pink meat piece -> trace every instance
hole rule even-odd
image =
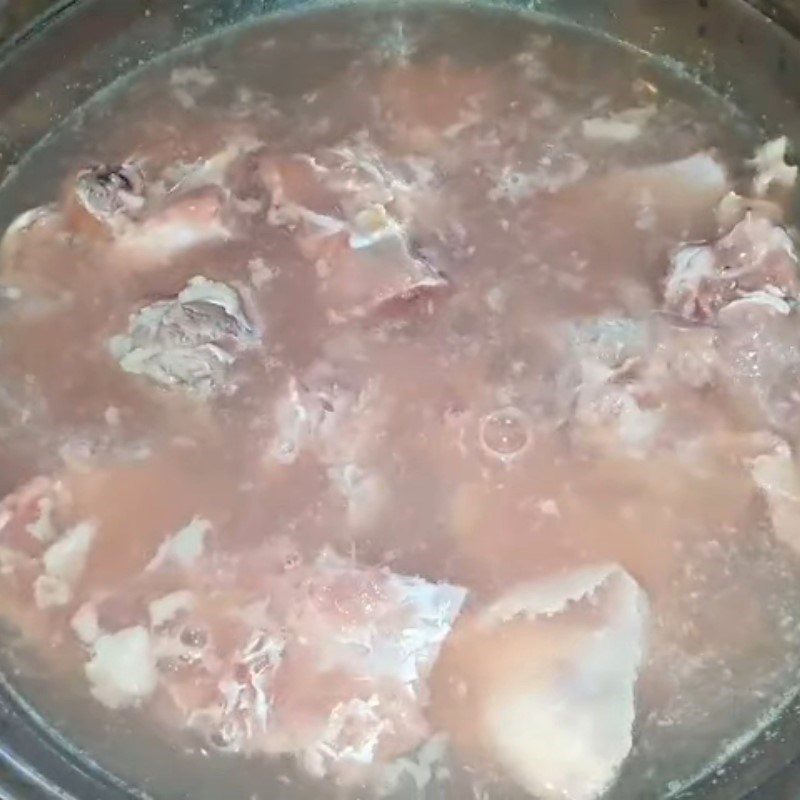
[[[756,424],[768,426],[795,442],[800,421],[800,338],[797,325],[797,311],[788,304],[769,294],[762,293],[731,303],[719,312],[718,345],[722,375],[732,402]]]
[[[425,716],[427,677],[465,599],[465,589],[357,565],[326,550],[306,565],[294,550],[277,542],[255,554],[208,556],[179,573],[156,569],[127,590],[135,608],[143,596],[151,599],[148,619],[119,618],[125,629],[101,636],[94,644],[87,670],[95,696],[112,707],[153,699],[153,710],[167,725],[192,730],[214,748],[249,754],[292,754],[303,768],[317,777],[330,776],[342,782],[361,781],[391,760],[418,747],[432,733]],[[147,677],[155,669],[156,679],[146,696],[140,692],[143,681],[121,680],[114,659],[129,657]],[[99,609],[100,626],[108,625],[110,608],[121,601],[106,599]]]
[[[758,292],[766,292],[778,298],[796,300],[800,289],[797,255],[793,241],[784,229],[767,218],[749,213],[724,236],[717,241],[706,244],[684,246],[673,255],[671,270],[665,285],[665,307],[669,311],[690,319],[702,321],[713,319],[724,305]]]
[[[291,229],[301,253],[318,269],[320,296],[334,320],[364,316],[392,301],[402,301],[446,286],[447,280],[427,259],[415,251],[411,241],[417,236],[427,237],[445,224],[446,219],[434,186],[434,173],[428,161],[418,157],[391,161],[367,140],[359,140],[312,155],[298,155],[282,159],[265,159],[261,168],[262,178],[271,195],[270,222]]]

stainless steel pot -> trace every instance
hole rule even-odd
[[[62,0],[0,48],[0,180],[9,174],[17,160],[52,128],[105,85],[149,59],[176,46],[251,17],[326,2],[314,0]],[[800,143],[800,0],[516,0],[504,0],[508,5],[555,16],[607,33],[646,51],[674,59],[762,122],[765,135],[780,131]],[[102,770],[47,726],[15,691],[11,683],[0,677],[0,797],[16,800],[127,800],[142,795]],[[796,799],[800,794],[800,698],[742,754],[680,795],[683,800]],[[14,197],[15,208],[0,207],[0,229],[15,212],[35,204],[40,197]]]

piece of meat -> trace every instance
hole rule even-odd
[[[399,755],[415,750],[431,733],[425,714],[427,677],[467,595],[461,588],[356,565],[325,550],[307,565],[296,559],[280,561],[271,542],[264,550],[237,555],[205,554],[178,574],[159,564],[146,580],[177,580],[184,588],[154,595],[136,618],[125,620],[123,627],[110,631],[101,608],[99,631],[88,646],[87,674],[94,696],[110,708],[139,704],[152,698],[167,724],[196,732],[213,748],[232,752],[293,755],[300,766],[316,777],[330,777],[346,783],[362,781]]]
[[[147,182],[140,166],[132,161],[119,166],[100,166],[81,171],[77,176],[65,202],[66,220],[70,228],[91,238],[99,235],[112,245],[111,259],[131,258],[146,266],[167,261],[179,253],[210,242],[227,240],[232,237],[232,222],[227,193],[220,184],[233,161],[244,152],[232,146],[231,153],[218,154],[218,160],[203,161],[177,176],[168,174],[167,178]]]
[[[267,457],[283,464],[293,464],[302,453],[309,452],[323,464],[330,467],[343,466],[367,456],[375,439],[391,412],[390,399],[382,390],[378,379],[361,378],[346,369],[346,365],[332,361],[318,361],[298,377],[292,376],[275,404],[273,415],[275,433]]]
[[[274,433],[265,457],[265,464],[288,466],[310,456],[325,468],[331,489],[339,504],[343,504],[347,526],[352,531],[363,531],[374,526],[387,508],[390,492],[385,479],[371,463],[376,438],[384,428],[391,409],[377,382],[370,380],[362,384],[341,378],[342,371],[321,361],[314,365],[300,378],[292,376],[275,405],[273,413]]]
[[[651,399],[637,373],[640,364],[652,351],[651,332],[645,322],[630,319],[609,317],[585,320],[571,326],[568,332],[568,359],[559,379],[560,389],[573,438],[580,446],[604,453],[615,453],[641,458],[651,451],[664,426],[665,417],[661,401]]]
[[[730,191],[722,199],[717,208],[716,213],[720,235],[731,230],[750,213],[757,218],[767,219],[778,225],[783,224],[786,214],[784,207],[775,201],[763,198],[743,196],[734,191]]]
[[[704,240],[717,234],[716,207],[729,188],[727,170],[712,154],[702,152],[681,160],[633,168],[615,168],[604,174],[589,173],[576,181],[570,173],[565,176],[569,182],[551,190],[526,192],[527,196],[506,213],[513,215],[514,227],[527,249],[557,274],[559,284],[569,289],[570,302],[581,302],[588,313],[597,297],[606,297],[609,302],[619,303],[624,281],[630,281],[630,266],[636,263],[638,280],[648,283],[661,279],[664,263],[678,242]]]
[[[145,177],[138,164],[131,162],[112,166],[100,165],[83,170],[75,177],[74,190],[74,198],[80,210],[91,218],[95,223],[108,228],[113,234],[139,218],[144,211],[147,200]],[[75,220],[80,228],[82,221]]]
[[[757,292],[769,293],[779,300],[796,300],[800,291],[797,256],[793,240],[782,227],[763,217],[748,212],[725,236],[710,244],[692,245],[681,248],[674,254],[664,293],[665,308],[688,319],[710,321],[727,304]]]
[[[775,186],[779,191],[793,188],[797,179],[798,169],[797,165],[787,163],[787,154],[788,140],[786,136],[782,136],[768,142],[757,149],[753,158],[748,162],[755,172],[753,180],[753,191],[756,197],[763,197],[770,194]]]
[[[420,158],[390,159],[366,139],[359,139],[308,156],[300,155],[285,159],[267,159],[261,166],[262,177],[271,194],[270,222],[292,229],[299,248],[318,270],[320,295],[333,320],[364,316],[394,300],[402,300],[446,286],[447,282],[443,275],[411,245],[416,236],[427,236],[444,226],[446,221],[434,188],[434,175],[428,162]]]
[[[113,337],[109,343],[109,350],[124,371],[145,377],[165,388],[177,387],[202,397],[233,389],[226,381],[227,372],[240,353],[259,342],[260,335],[245,315],[240,298],[236,291],[227,285],[198,276],[190,280],[186,287],[174,298],[154,303],[131,316],[128,333]]]
[[[216,186],[203,186],[167,199],[145,216],[137,224],[124,227],[115,238],[114,247],[119,255],[132,257],[147,266],[164,263],[180,253],[203,245],[231,240],[234,235],[225,193]]]
[[[320,295],[329,311],[329,319],[334,322],[351,318],[365,317],[380,309],[388,309],[433,292],[438,292],[448,287],[448,281],[424,256],[412,254],[408,242],[398,229],[386,228],[384,232],[370,234],[371,243],[353,248],[353,237],[347,242],[340,238],[331,241],[331,246],[317,262],[317,269],[320,274]]]
[[[43,312],[56,308],[69,297],[73,275],[61,267],[75,256],[69,238],[69,229],[59,207],[53,203],[31,209],[21,214],[9,225],[0,241],[0,279],[5,287],[10,287],[20,301],[27,301],[27,305]]]
[[[772,450],[763,453],[752,459],[750,467],[752,477],[765,499],[775,537],[796,552],[800,554],[800,472],[790,447],[784,442],[778,442]]]
[[[635,687],[644,660],[648,622],[648,602],[642,589],[628,573],[613,564],[586,567],[519,586],[470,618],[465,617],[450,639],[437,670],[433,699],[454,742],[472,755],[488,758],[531,795],[544,800],[593,800],[609,789],[633,744],[633,730],[636,716]]]
[[[0,571],[6,588],[19,598],[26,598],[40,609],[60,608],[70,604],[82,579],[97,532],[97,523],[87,520],[76,522],[73,498],[65,482],[39,477],[27,483],[5,498],[0,505],[0,548],[3,554]]]
[[[216,187],[223,190],[227,194],[233,193],[241,189],[240,183],[246,183],[246,179],[240,172],[253,170],[254,166],[249,157],[258,153],[264,145],[257,137],[243,133],[226,136],[224,145],[214,152],[189,162],[182,161],[170,164],[162,171],[161,177],[169,194],[183,194],[205,188]]]
[[[730,304],[719,313],[718,342],[721,375],[731,403],[753,424],[759,427],[767,426],[795,443],[800,422],[800,340],[797,327],[798,320],[797,311],[784,301],[768,292],[762,292]]]
[[[612,143],[627,144],[636,140],[643,134],[646,124],[658,112],[655,105],[632,108],[612,113],[604,117],[592,117],[584,120],[581,128],[584,138]]]
[[[149,631],[144,626],[136,626],[108,634],[100,635],[92,645],[92,655],[84,669],[94,697],[109,708],[116,709],[138,705],[153,694],[157,686],[158,676],[155,656]]]
[[[687,158],[671,162],[612,172],[604,176],[594,177],[565,188],[548,202],[545,208],[559,225],[568,225],[574,229],[581,226],[592,229],[602,218],[604,234],[611,229],[618,238],[623,230],[639,236],[657,234],[659,238],[692,239],[708,232],[715,227],[714,209],[728,190],[728,177],[725,167],[710,153],[698,153]]]
[[[379,92],[379,103],[391,136],[403,147],[419,152],[432,152],[461,131],[489,117],[499,106],[501,101],[495,76],[490,71],[460,66],[446,57],[428,64],[399,64],[383,72]]]

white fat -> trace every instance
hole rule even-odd
[[[620,441],[632,455],[644,456],[662,429],[664,422],[664,414],[660,409],[654,409],[642,408],[633,396],[626,391],[620,397],[620,407],[616,427],[616,432]]]
[[[80,578],[85,568],[90,548],[97,532],[97,526],[91,522],[82,522],[67,531],[53,544],[44,553],[43,560],[46,572],[49,576],[60,579],[69,585],[74,585]]]
[[[516,619],[534,626],[543,618],[562,614],[568,627],[574,604],[589,604],[602,620],[587,631],[579,620],[574,634],[567,636],[568,648],[558,660],[553,674],[513,675],[489,688],[483,724],[492,755],[515,781],[534,796],[546,800],[595,800],[608,789],[632,746],[632,735],[635,718],[635,686],[644,655],[645,632],[648,610],[645,595],[631,576],[616,565],[589,567],[521,586],[483,612],[481,623],[494,628]]]
[[[252,259],[247,263],[247,268],[250,274],[250,279],[253,286],[258,289],[274,280],[277,274],[277,270],[269,265],[263,258],[257,257]]]
[[[788,140],[786,136],[782,136],[766,143],[757,149],[753,158],[748,163],[755,171],[753,182],[753,190],[757,197],[764,197],[773,186],[791,188],[795,185],[799,168],[795,165],[789,165],[786,160]]]
[[[664,424],[664,411],[658,408],[642,408],[630,388],[612,383],[613,372],[599,362],[588,359],[581,364],[583,382],[578,392],[574,413],[576,424],[576,435],[581,442],[602,450],[620,450],[635,458],[644,458],[656,443]]]
[[[26,526],[26,530],[31,536],[44,544],[48,544],[54,540],[57,534],[53,519],[53,513],[54,505],[53,500],[46,496],[39,499],[37,504],[38,510],[38,515],[35,521]]]
[[[155,657],[149,632],[141,625],[98,637],[94,645],[92,659],[85,665],[85,673],[90,683],[93,696],[109,708],[116,709],[138,705],[155,691],[158,680]]]
[[[101,633],[98,619],[97,610],[94,604],[89,601],[80,606],[73,616],[70,622],[70,626],[80,641],[86,645],[92,645],[97,640]]]
[[[466,589],[446,583],[431,583],[422,578],[386,572],[385,593],[393,608],[403,608],[408,618],[401,637],[380,629],[380,619],[377,612],[373,621],[355,630],[332,631],[333,638],[342,644],[349,644],[361,651],[362,668],[370,675],[396,679],[409,686],[426,677],[438,657],[442,645],[451,630],[467,596]],[[333,554],[327,551],[320,556],[318,566],[334,572],[353,570]],[[352,650],[344,650],[352,655]]]
[[[152,601],[148,605],[151,628],[157,628],[171,622],[180,615],[192,610],[195,605],[195,596],[190,590],[179,590]]]
[[[656,113],[655,105],[646,107],[630,109],[612,114],[606,117],[596,117],[587,119],[582,122],[582,133],[586,138],[619,143],[631,143],[640,137],[648,120]]]
[[[59,578],[44,574],[37,577],[33,584],[34,600],[37,607],[43,610],[56,607],[62,607],[68,604],[72,598],[72,591],[69,583]]]
[[[148,565],[146,570],[153,570],[168,564],[180,566],[185,568],[190,567],[204,552],[206,538],[212,529],[211,522],[196,516],[189,524],[163,542],[154,557]]]

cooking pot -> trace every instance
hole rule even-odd
[[[0,180],[11,174],[17,161],[58,123],[110,82],[167,50],[262,14],[292,13],[316,5],[334,5],[318,0],[68,0],[58,3],[0,48]],[[550,15],[616,37],[645,52],[667,58],[724,95],[762,125],[764,137],[780,132],[800,143],[800,2],[793,0],[515,0],[506,0],[506,4],[529,13]],[[112,776],[48,725],[15,688],[14,676],[0,676],[0,798],[19,800],[120,800],[143,796],[147,787],[135,788]],[[780,717],[729,761],[714,768],[673,798],[775,799],[800,797],[800,696],[786,707]],[[0,203],[0,230],[20,211],[37,203],[41,198],[16,195]],[[398,9],[400,0],[382,0]]]

